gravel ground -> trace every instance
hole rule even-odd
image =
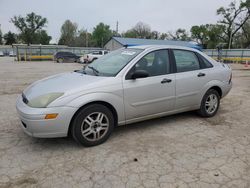
[[[22,90],[34,81],[56,73],[78,69],[83,65],[73,63],[61,64],[49,62],[15,62],[10,58],[0,58],[0,187],[87,187],[105,187],[109,188],[132,187],[168,187],[179,188],[188,187],[215,188],[219,187],[246,188],[250,187],[250,69],[240,65],[233,65],[234,83],[233,89],[227,97],[222,100],[220,110],[215,117],[208,119],[200,118],[194,112],[185,113],[117,128],[107,142],[97,147],[87,148],[79,146],[70,138],[48,139],[38,139],[29,137],[23,133],[15,108],[15,100]]]

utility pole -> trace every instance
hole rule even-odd
[[[118,35],[119,27],[119,22],[117,20],[116,25],[116,35]]]
[[[1,28],[1,23],[0,25],[0,45],[2,45],[2,36],[3,38]]]

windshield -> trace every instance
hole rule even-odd
[[[84,71],[87,75],[88,74],[99,76],[116,76],[127,64],[141,52],[144,50],[140,49],[135,49],[129,48],[131,49],[120,49],[112,52],[108,54],[103,56],[96,60],[92,63],[85,67]]]

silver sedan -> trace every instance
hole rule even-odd
[[[175,46],[137,46],[117,50],[102,57],[85,67],[81,70],[73,72],[59,74],[41,80],[34,83],[24,90],[22,94],[18,97],[16,104],[17,111],[21,120],[23,129],[29,136],[46,138],[51,137],[64,137],[71,134],[76,141],[81,144],[87,146],[92,146],[100,144],[106,141],[112,132],[115,126],[128,124],[154,118],[193,110],[197,110],[200,115],[204,117],[210,117],[214,116],[219,108],[220,103],[220,99],[227,95],[232,86],[232,72],[229,66],[215,61],[203,53],[194,49]]]

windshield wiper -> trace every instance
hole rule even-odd
[[[97,76],[99,76],[99,71],[95,68],[91,66],[88,66],[89,69],[93,70],[94,74]]]
[[[85,70],[83,69],[79,70],[74,70],[74,72],[81,73],[82,74],[86,74]]]

